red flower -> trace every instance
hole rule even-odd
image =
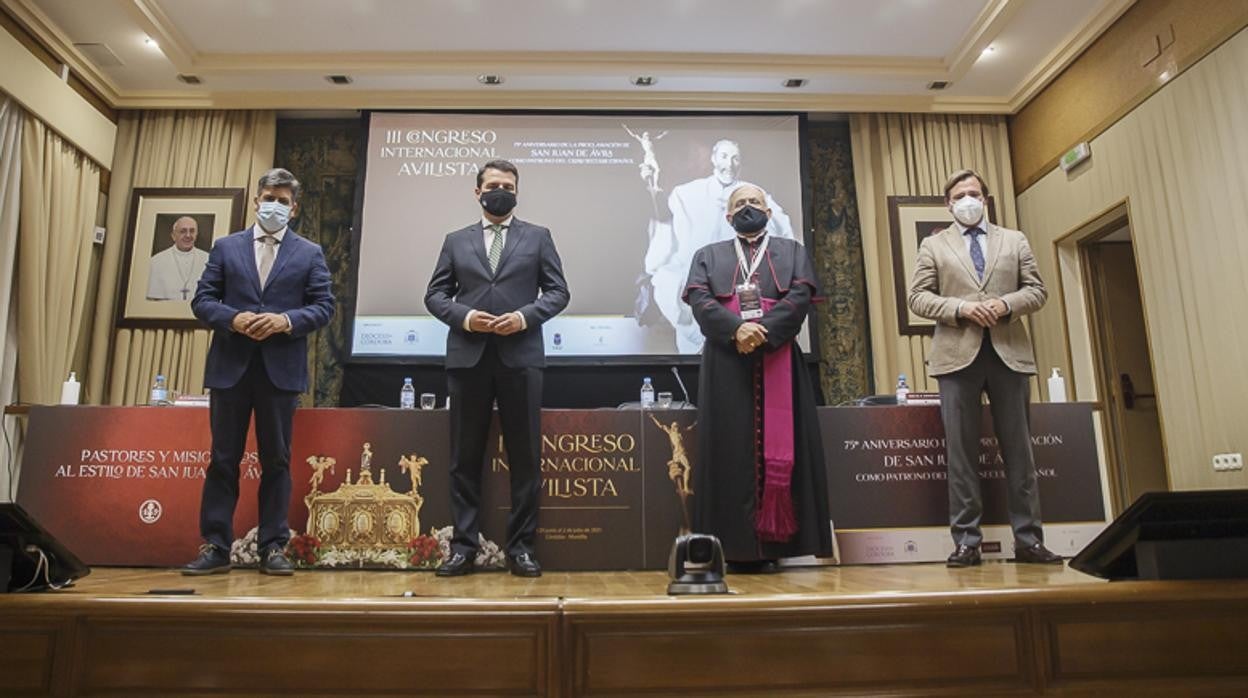
[[[315,564],[321,555],[321,541],[314,535],[305,534],[292,538],[287,545],[287,552],[296,564],[303,566],[310,566]]]
[[[409,558],[409,564],[416,568],[429,568],[436,567],[441,561],[441,553],[437,540],[429,535],[421,535],[412,539],[408,544]]]

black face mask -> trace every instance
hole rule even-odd
[[[505,216],[511,212],[515,207],[517,203],[517,197],[515,192],[499,188],[501,189],[493,189],[483,192],[480,198],[480,203],[485,211],[494,216]]]
[[[747,205],[738,210],[732,217],[731,223],[733,228],[739,233],[744,234],[752,234],[762,230],[766,227],[769,219],[767,213],[760,209]]]

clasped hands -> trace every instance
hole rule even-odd
[[[746,321],[739,325],[735,333],[734,339],[738,352],[747,355],[766,342],[767,336],[767,330],[765,326],[756,322]]]
[[[995,326],[1000,319],[1009,314],[1009,310],[1004,301],[999,298],[993,298],[983,302],[971,301],[964,301],[959,311],[960,316],[967,319],[984,328]]]
[[[287,318],[281,314],[271,313],[255,313],[248,311],[243,311],[235,315],[232,322],[233,331],[243,334],[256,341],[261,341],[274,334],[286,332],[289,328]]]
[[[504,336],[516,333],[524,329],[518,312],[511,312],[496,316],[490,313],[480,310],[473,310],[469,322],[469,327],[472,332],[477,333],[482,332],[495,334]]]

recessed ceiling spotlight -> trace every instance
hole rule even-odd
[[[503,77],[495,74],[482,74],[477,77],[478,82],[484,85],[501,85],[504,81]]]
[[[658,81],[652,76],[637,76],[630,79],[633,85],[644,87],[652,86]]]
[[[798,88],[802,87],[807,84],[807,80],[799,78],[791,78],[787,79],[782,83],[784,87],[789,88]]]
[[[326,75],[325,79],[335,85],[346,85],[350,84],[354,81],[350,76],[342,74],[334,74],[332,75]]]
[[[980,56],[988,56],[995,52],[995,45],[990,44],[983,49]]]
[[[149,48],[159,50],[159,45],[155,40],[150,37],[144,37],[144,44]]]

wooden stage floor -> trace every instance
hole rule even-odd
[[[97,568],[70,590],[0,597],[0,695],[474,695],[1185,695],[1248,695],[1248,581],[1108,583],[1063,567],[989,562],[978,568],[951,571],[939,564],[802,568],[771,575],[729,575],[732,595],[668,598],[663,572],[548,572],[540,579],[520,579],[498,571],[442,580],[427,572],[317,571],[276,579],[247,569],[208,578],[187,578],[168,570]],[[194,589],[194,595],[151,594],[152,590]]]

